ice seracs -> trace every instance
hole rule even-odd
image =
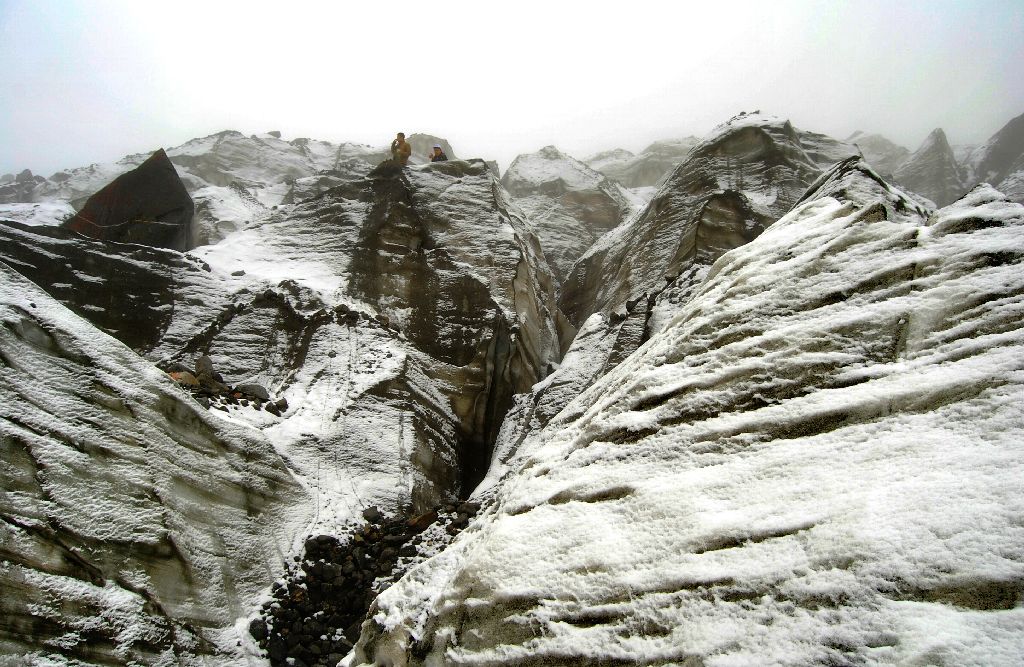
[[[755,114],[741,115],[716,129],[690,152],[686,160],[678,166],[641,213],[597,241],[575,265],[560,291],[560,307],[573,326],[579,326],[593,313],[642,313],[644,328],[660,297],[666,302],[688,291],[697,278],[695,273],[715,260],[721,253],[750,240],[794,203],[823,168],[805,149],[802,137],[786,120]],[[822,142],[807,142],[817,150]]]
[[[984,144],[972,151],[964,163],[965,181],[972,183],[986,182],[997,186],[1000,190],[1019,203],[1024,202],[1024,195],[1021,191],[1021,183],[1024,179],[1024,113],[1009,122],[995,134]]]
[[[984,185],[934,215],[854,159],[823,176],[798,206],[749,243],[719,257],[694,295],[646,344],[571,402],[540,431],[527,434],[487,512],[446,551],[412,572],[376,600],[353,664],[518,664],[630,662],[704,665],[905,664],[940,662],[979,665],[1016,665],[1024,652],[1019,601],[1024,589],[1023,501],[1020,492],[1024,332],[1019,314],[1024,301],[1024,209]]]
[[[175,167],[216,241],[184,252],[83,237],[40,222],[49,212],[0,223],[0,427],[5,515],[1,649],[45,662],[256,663],[261,645],[273,664],[338,662],[375,593],[392,586],[376,603],[350,664],[942,664],[1014,665],[1024,653],[1020,599],[1024,591],[1021,471],[1024,209],[984,184],[942,209],[882,177],[856,146],[756,112],[732,118],[687,152],[645,207],[612,180],[552,148],[522,158],[501,184],[483,160],[373,167],[376,148],[226,133],[190,142]],[[536,221],[553,212],[580,231],[591,207],[613,226],[567,270],[562,288],[547,261],[569,245]],[[41,179],[29,174],[0,179],[0,198],[19,188],[35,194],[112,174],[99,169]]]
[[[891,181],[896,170],[910,157],[911,153],[907,148],[896,144],[880,134],[869,134],[859,131],[848,137],[846,141],[855,145],[869,164],[884,178]]]
[[[518,155],[502,177],[501,183],[524,213],[540,239],[545,255],[559,280],[564,279],[573,264],[596,239],[619,224],[632,210],[632,199],[622,186],[552,146],[548,146],[535,153]]]
[[[622,149],[615,149],[599,153],[583,160],[587,165],[613,179],[628,188],[656,187],[686,156],[689,151],[699,142],[698,137],[692,137],[657,141],[651,144],[635,155]]]
[[[95,664],[157,664],[215,654],[241,659],[231,625],[252,611],[311,517],[311,499],[266,437],[250,428],[229,423],[210,415],[161,372],[124,345],[76,315],[0,261],[0,444],[3,454],[0,502],[0,581],[3,589],[0,652],[31,664],[54,660]]]

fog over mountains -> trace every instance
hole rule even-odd
[[[635,153],[621,148],[575,157],[554,144],[518,156],[504,169],[431,133],[411,133],[412,160],[403,168],[385,146],[225,131],[170,147],[41,176],[27,170],[0,176],[0,582],[0,664],[77,665],[861,665],[1018,665],[1024,657],[1024,319],[1024,113],[979,145],[953,145],[938,127],[920,146],[903,146],[869,129],[841,139],[759,111],[729,117],[704,137],[666,137]],[[432,145],[443,145],[449,161],[427,162]]]

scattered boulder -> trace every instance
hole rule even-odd
[[[197,376],[209,375],[212,376],[214,369],[212,360],[208,355],[203,355],[198,358],[195,363],[195,371]]]
[[[200,386],[199,380],[191,372],[185,371],[169,372],[170,377],[179,384],[191,387],[196,387]]]
[[[63,227],[89,237],[101,240],[140,244],[182,251],[187,250],[191,243],[191,225],[195,209],[193,202],[166,153],[161,148],[136,169],[123,174],[90,197],[80,211],[65,223]]]
[[[335,665],[358,640],[363,622],[377,595],[396,581],[415,564],[445,548],[467,526],[480,507],[477,503],[442,504],[420,517],[385,516],[374,506],[363,511],[364,524],[351,524],[343,535],[312,535],[303,544],[304,552],[287,571],[283,581],[275,582],[271,589],[272,599],[263,605],[260,615],[249,622],[249,633],[266,654],[272,667],[304,664],[313,667]]]
[[[216,409],[228,412],[230,406],[250,407],[256,410],[264,410],[276,416],[281,416],[281,411],[287,408],[287,402],[283,397],[273,402],[268,390],[263,385],[256,383],[244,383],[234,386],[226,384],[222,375],[214,369],[212,358],[204,354],[195,360],[194,371],[178,361],[161,366],[174,381],[190,392],[195,400],[206,409]]]
[[[265,401],[269,400],[270,396],[268,390],[263,386],[256,383],[244,383],[236,386],[235,390],[244,394],[247,394]]]

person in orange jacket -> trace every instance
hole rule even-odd
[[[406,141],[404,132],[398,132],[396,138],[391,145],[391,151],[394,162],[402,166],[406,166],[411,155],[412,150],[411,145]]]

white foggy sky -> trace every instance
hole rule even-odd
[[[448,138],[459,156],[498,159],[504,167],[518,154],[553,143],[578,158],[617,145],[636,151],[655,139],[703,133],[740,111],[757,109],[789,118],[799,127],[844,138],[856,129],[881,133],[913,150],[931,129],[942,126],[953,143],[981,142],[1024,109],[1024,1],[859,1],[659,2],[633,0],[614,2],[378,2],[139,2],[0,0],[0,174],[28,167],[40,175],[179,143],[227,128],[252,134],[277,129],[288,139],[301,136],[385,145],[397,130],[430,132]]]

